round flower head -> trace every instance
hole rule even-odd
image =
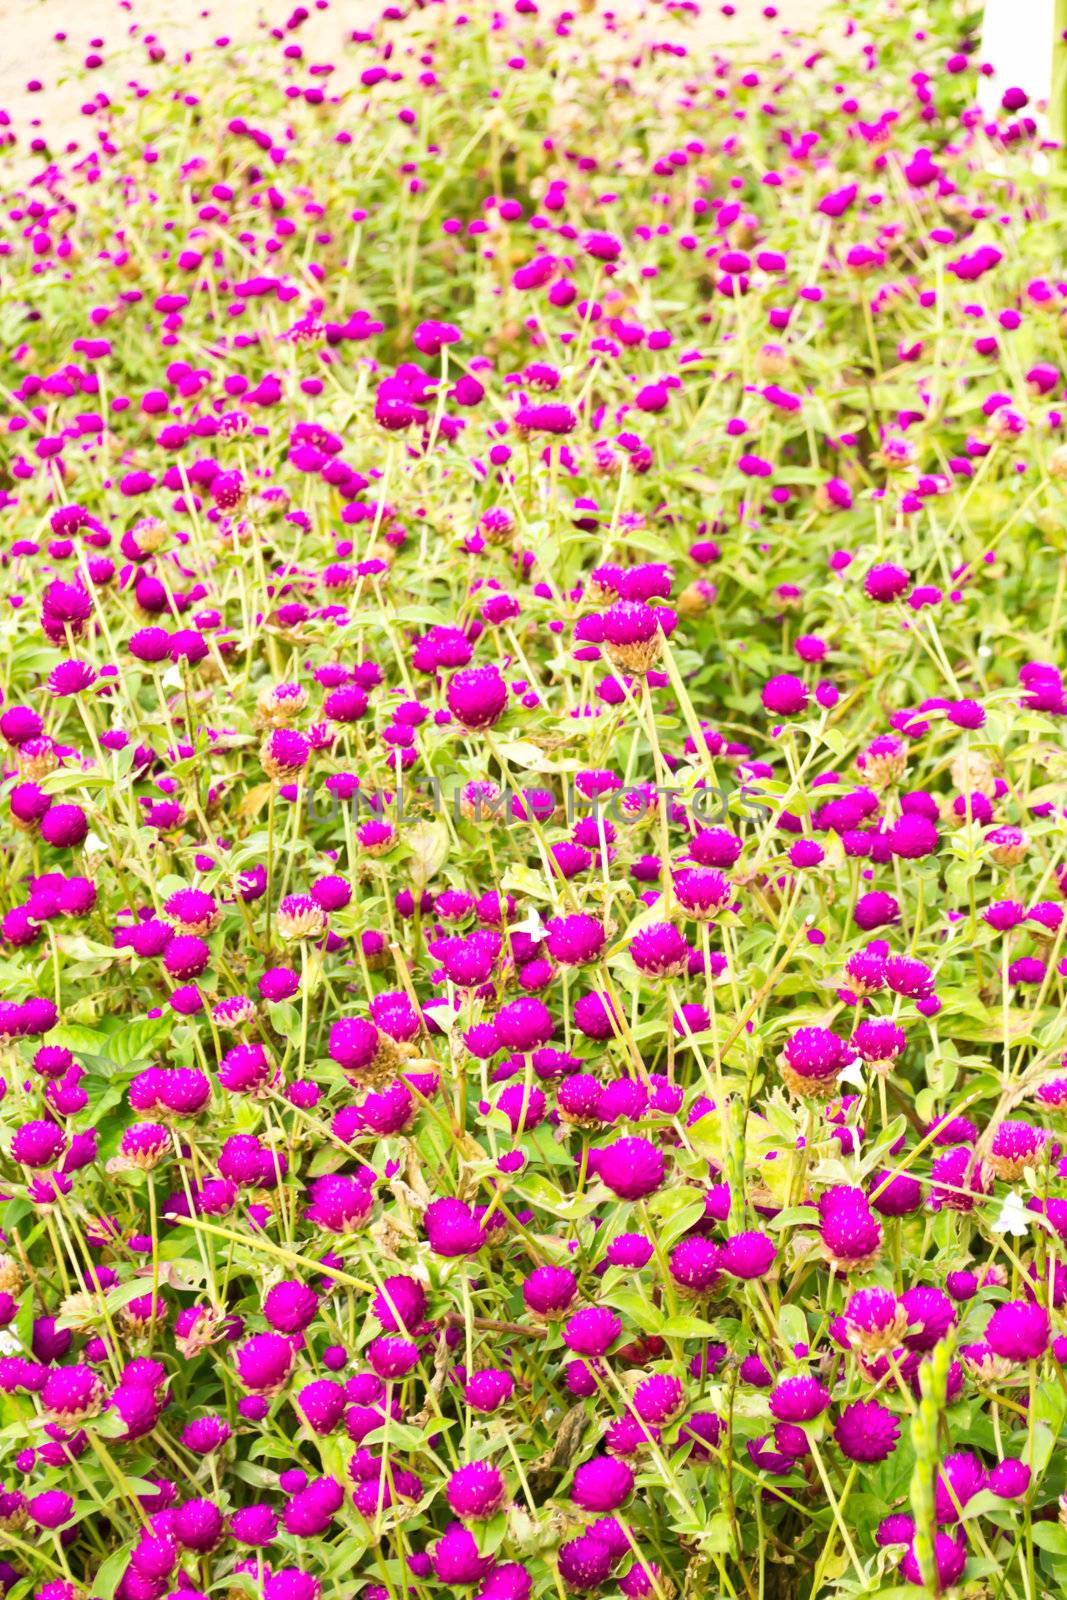
[[[875,1401],[855,1401],[844,1408],[834,1423],[834,1437],[838,1446],[847,1459],[858,1462],[871,1463],[884,1460],[896,1447],[900,1432],[900,1422],[888,1408]]]
[[[626,1463],[608,1455],[602,1455],[587,1461],[576,1469],[571,1490],[571,1499],[584,1511],[601,1514],[616,1510],[625,1503],[632,1491],[634,1483],[634,1473]]]
[[[432,1545],[431,1556],[434,1573],[439,1583],[464,1587],[480,1581],[492,1566],[492,1558],[481,1556],[473,1535],[460,1524],[454,1524]]]
[[[976,1455],[966,1450],[946,1456],[938,1473],[935,1486],[935,1500],[937,1521],[941,1525],[951,1524],[959,1520],[961,1512],[971,1498],[985,1487],[987,1476],[985,1467]]]
[[[567,1589],[580,1592],[598,1589],[606,1580],[613,1565],[613,1555],[609,1545],[590,1532],[564,1543],[560,1548],[558,1555],[558,1568],[560,1576]]]
[[[906,1309],[889,1290],[873,1287],[856,1290],[849,1298],[845,1306],[844,1317],[850,1341],[866,1354],[874,1354],[901,1347],[908,1325],[908,1314]]]
[[[769,1273],[777,1253],[774,1243],[765,1233],[750,1231],[729,1236],[722,1253],[721,1262],[723,1269],[732,1276],[745,1280],[763,1277]]]
[[[1007,1181],[1015,1181],[1022,1177],[1027,1167],[1036,1167],[1047,1136],[1043,1129],[1022,1121],[1005,1120],[996,1125],[988,1155],[988,1165],[997,1178]]]
[[[508,699],[508,689],[496,666],[484,666],[455,672],[449,680],[447,690],[448,707],[456,721],[469,730],[480,730],[493,726],[504,713]]]
[[[534,1269],[525,1279],[522,1290],[524,1302],[531,1312],[541,1317],[557,1317],[564,1314],[577,1294],[578,1282],[574,1273],[568,1268],[545,1266]]]
[[[986,1327],[985,1340],[995,1354],[1011,1363],[1039,1360],[1048,1347],[1050,1336],[1050,1322],[1048,1313],[1042,1306],[1030,1301],[1011,1301],[996,1307]]]
[[[289,1340],[277,1333],[262,1333],[253,1335],[236,1349],[235,1355],[238,1377],[245,1387],[258,1393],[268,1394],[280,1392],[288,1379],[293,1363],[293,1350]]]
[[[657,923],[639,930],[633,937],[630,944],[631,958],[640,972],[652,978],[674,978],[687,970],[691,949],[681,932],[671,923]]]
[[[798,1423],[810,1421],[821,1414],[831,1402],[829,1392],[816,1378],[808,1376],[795,1376],[782,1379],[776,1384],[769,1397],[769,1404],[772,1415],[781,1422]]]
[[[828,1260],[842,1273],[866,1270],[877,1258],[881,1247],[882,1227],[871,1212],[862,1190],[841,1187],[826,1192],[819,1198],[820,1232],[823,1248]]]
[[[804,1027],[797,1030],[787,1039],[779,1060],[783,1079],[793,1093],[806,1098],[829,1098],[836,1093],[837,1077],[852,1058],[850,1048],[832,1031],[818,1027]]]
[[[463,1520],[484,1520],[494,1516],[504,1503],[506,1496],[506,1486],[502,1475],[498,1469],[483,1460],[463,1467],[453,1472],[446,1486],[446,1498],[453,1514]]]
[[[967,1548],[965,1542],[939,1531],[934,1538],[934,1563],[937,1576],[938,1593],[952,1588],[962,1576],[967,1560]],[[925,1586],[922,1564],[913,1542],[900,1562],[900,1574],[907,1582],[920,1586]]]
[[[602,617],[602,631],[606,653],[614,666],[634,676],[644,676],[653,668],[661,652],[663,641],[659,617],[656,611],[639,601],[623,599],[611,605]]]
[[[597,1153],[596,1168],[598,1177],[620,1199],[631,1201],[643,1199],[660,1188],[665,1178],[665,1165],[663,1156],[659,1149],[647,1139],[635,1137],[621,1139]]]

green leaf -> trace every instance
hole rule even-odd
[[[133,1548],[133,1541],[129,1541],[108,1556],[98,1569],[92,1581],[92,1592],[95,1600],[111,1600],[126,1568]]]
[[[1067,1531],[1057,1522],[1040,1522],[1033,1525],[1032,1534],[1034,1544],[1046,1552],[1057,1555],[1067,1555]]]
[[[108,1043],[106,1054],[115,1066],[122,1068],[135,1062],[144,1060],[155,1054],[169,1036],[171,1027],[169,1018],[140,1018],[124,1026]]]

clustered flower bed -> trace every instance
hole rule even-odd
[[[685,17],[572,16],[522,0],[505,15],[434,6],[351,36],[332,70],[304,59],[299,9],[259,47],[166,66],[115,108],[99,152],[8,194],[3,265],[2,692],[0,1579],[12,1600],[478,1596],[777,1597],[944,1591],[1033,1600],[1067,1586],[1063,1425],[1067,1414],[1065,1050],[1065,309],[1054,208],[1033,173],[1037,134],[1017,93],[989,126],[976,112],[976,39],[950,4],[883,17],[836,55],[796,42],[763,66],[686,43]]]

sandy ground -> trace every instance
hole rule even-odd
[[[82,109],[99,93],[113,94],[132,79],[147,83],[151,79],[150,50],[162,46],[170,60],[207,48],[221,36],[241,43],[265,28],[284,25],[297,1],[226,0],[209,8],[195,0],[0,0],[0,110],[11,122],[0,130],[19,158],[7,164],[7,176],[41,164],[33,154],[32,140],[44,138],[53,156],[94,144],[92,122]],[[733,0],[733,16],[723,16],[720,0],[707,0],[693,36],[712,45],[755,36],[770,49],[783,27],[809,28],[817,24],[826,0],[777,0],[771,19],[764,15],[765,0]],[[354,28],[371,26],[384,0],[333,0],[316,10],[316,0],[305,0],[310,19],[294,34],[309,63],[337,60],[340,42]],[[467,0],[468,6],[490,4],[493,0]]]

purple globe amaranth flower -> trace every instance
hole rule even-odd
[[[566,916],[552,918],[545,924],[546,934],[545,944],[551,958],[563,966],[578,966],[594,962],[599,958],[607,939],[603,923],[596,917],[580,914]]]
[[[936,1572],[938,1592],[952,1588],[962,1576],[967,1560],[967,1547],[962,1538],[958,1539],[938,1531],[934,1539],[934,1564]],[[920,1586],[925,1586],[922,1566],[914,1544],[910,1543],[907,1551],[901,1561],[899,1569],[901,1575],[907,1582]]]
[[[566,1588],[582,1592],[599,1588],[607,1579],[614,1563],[612,1551],[608,1544],[591,1533],[587,1533],[564,1543],[558,1551],[558,1569],[561,1578]]]
[[[779,1061],[782,1076],[788,1088],[799,1097],[827,1099],[836,1093],[837,1078],[853,1057],[850,1047],[830,1030],[819,1027],[803,1027],[791,1034],[784,1045]]]
[[[732,902],[735,892],[734,887],[722,872],[712,869],[683,869],[674,875],[674,893],[679,904],[688,915],[698,921],[711,921]]]
[[[575,1354],[587,1357],[598,1357],[603,1356],[622,1332],[622,1321],[615,1312],[606,1307],[590,1306],[573,1313],[564,1325],[563,1336],[564,1345]]]
[[[555,1034],[555,1021],[544,1003],[532,997],[523,997],[500,1007],[494,1020],[494,1028],[500,1044],[508,1049],[528,1054],[548,1044]]]
[[[690,956],[690,948],[683,934],[672,923],[660,922],[641,929],[632,937],[630,944],[630,955],[637,969],[646,976],[656,978],[674,978],[687,970]]]
[[[480,1555],[474,1536],[459,1523],[452,1525],[433,1545],[431,1552],[434,1573],[439,1583],[462,1587],[469,1586],[483,1579],[493,1565],[492,1557]]]
[[[485,1414],[491,1414],[509,1401],[514,1393],[515,1383],[510,1374],[499,1369],[483,1369],[469,1373],[463,1386],[464,1399],[472,1409]]]
[[[522,1287],[523,1299],[528,1309],[536,1315],[547,1318],[563,1316],[577,1295],[578,1283],[576,1275],[569,1268],[544,1266],[534,1269],[525,1279]]]
[[[834,1436],[838,1446],[847,1459],[858,1462],[873,1463],[886,1459],[896,1447],[900,1432],[900,1422],[888,1408],[875,1401],[855,1401],[844,1408],[834,1423]]]
[[[459,1468],[451,1475],[446,1486],[446,1499],[454,1515],[465,1521],[490,1519],[503,1506],[507,1494],[505,1481],[500,1470],[483,1460]]]
[[[1050,1336],[1050,1321],[1048,1311],[1032,1301],[1009,1301],[995,1309],[986,1327],[985,1340],[995,1354],[1010,1362],[1038,1361],[1048,1348]]]
[[[11,1139],[10,1153],[13,1160],[26,1167],[33,1169],[42,1169],[55,1166],[66,1147],[67,1139],[63,1129],[56,1124],[48,1121],[39,1120],[25,1123],[17,1128]]]
[[[670,1276],[681,1289],[694,1298],[700,1298],[708,1294],[721,1277],[724,1251],[716,1242],[700,1235],[694,1235],[680,1241],[672,1250],[669,1260]]]
[[[722,1268],[732,1276],[745,1280],[763,1277],[769,1273],[777,1253],[774,1243],[766,1234],[755,1230],[728,1236],[721,1257]]]
[[[431,1202],[423,1216],[423,1227],[431,1249],[435,1255],[450,1258],[476,1254],[486,1243],[486,1235],[472,1208],[460,1200],[449,1196]]]
[[[1022,1460],[1017,1458],[1005,1458],[998,1463],[988,1475],[987,1488],[1001,1499],[1021,1499],[1029,1490],[1032,1475],[1030,1467]]]
[[[223,1537],[224,1527],[223,1513],[213,1501],[206,1499],[193,1499],[180,1506],[175,1513],[172,1525],[174,1537],[182,1547],[196,1554],[206,1553],[214,1549]]]
[[[908,1312],[891,1291],[878,1287],[857,1289],[849,1298],[844,1309],[844,1318],[850,1341],[866,1354],[874,1354],[901,1347],[908,1325]]]
[[[903,1292],[899,1302],[907,1317],[908,1331],[904,1342],[910,1350],[929,1351],[947,1335],[956,1321],[956,1312],[950,1298],[936,1287],[916,1285]]]
[[[938,1472],[935,1487],[935,1506],[938,1525],[950,1524],[959,1520],[961,1512],[971,1498],[986,1486],[987,1476],[986,1469],[978,1456],[967,1450],[946,1456]]]
[[[340,1425],[348,1402],[344,1387],[331,1379],[316,1379],[302,1388],[296,1396],[295,1403],[304,1420],[314,1433],[324,1436],[331,1433]]]
[[[634,1472],[626,1463],[608,1455],[602,1455],[585,1462],[576,1469],[571,1490],[571,1498],[576,1505],[588,1512],[602,1514],[617,1510],[629,1497],[634,1487]]]
[[[655,665],[663,647],[662,614],[639,600],[623,599],[612,604],[603,615],[601,622],[603,640],[607,654],[613,665],[636,677],[644,677]]]
[[[825,1192],[819,1199],[820,1234],[824,1251],[837,1270],[845,1273],[864,1270],[876,1260],[881,1248],[882,1227],[871,1212],[862,1190],[840,1186]]]
[[[618,1198],[630,1201],[640,1200],[657,1191],[664,1181],[666,1169],[662,1152],[649,1140],[638,1137],[622,1138],[596,1153],[596,1175]]]
[[[655,1425],[663,1424],[673,1419],[683,1409],[685,1394],[681,1380],[670,1374],[656,1373],[638,1382],[632,1397],[633,1408],[642,1422]]]
[[[301,1333],[315,1318],[320,1302],[314,1291],[297,1281],[289,1280],[276,1284],[269,1291],[263,1303],[263,1313],[267,1321],[275,1331],[285,1334]]]
[[[804,680],[791,674],[780,674],[768,680],[762,690],[762,704],[766,710],[777,716],[794,717],[803,715],[809,704],[810,692]]]
[[[508,699],[507,685],[495,666],[490,665],[456,671],[449,680],[446,695],[448,707],[456,721],[469,730],[480,730],[493,726],[505,712]]]
[[[383,1279],[381,1288],[376,1294],[371,1304],[372,1313],[386,1332],[395,1333],[402,1329],[411,1332],[418,1328],[425,1318],[428,1302],[426,1289],[418,1279],[405,1275],[392,1275]]]
[[[258,1504],[239,1509],[233,1513],[230,1523],[230,1531],[236,1542],[256,1548],[272,1543],[277,1534],[279,1523],[277,1514],[272,1507],[265,1504]]]
[[[906,1049],[906,1036],[903,1029],[887,1019],[869,1019],[861,1022],[853,1033],[850,1043],[853,1050],[877,1073],[887,1074]]]
[[[65,1527],[73,1517],[75,1509],[75,1503],[71,1496],[65,1492],[57,1489],[43,1491],[29,1499],[26,1504],[26,1510],[30,1519],[40,1527],[49,1530],[55,1530]]]
[[[997,1124],[990,1145],[987,1159],[989,1167],[997,1178],[1007,1181],[1015,1181],[1022,1177],[1027,1167],[1035,1167],[1048,1138],[1044,1129],[1020,1120],[1004,1120]]]
[[[262,1394],[279,1393],[284,1386],[292,1369],[294,1357],[291,1342],[277,1332],[253,1335],[235,1350],[235,1360],[239,1379],[246,1388]]]
[[[819,1380],[810,1376],[798,1375],[781,1379],[772,1390],[768,1401],[772,1415],[781,1422],[801,1423],[813,1420],[827,1408],[830,1402],[830,1393]]]

